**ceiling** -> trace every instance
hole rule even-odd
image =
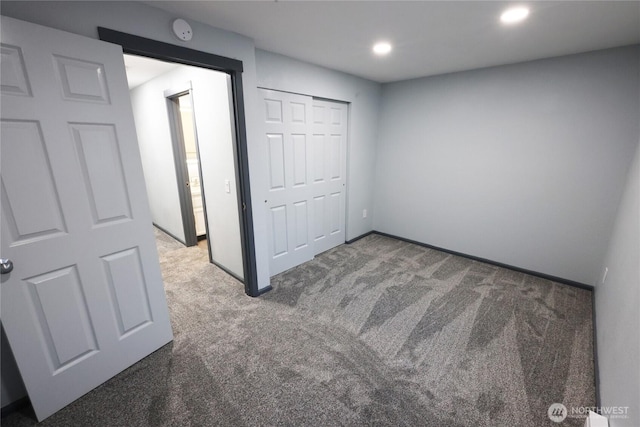
[[[130,90],[154,78],[155,77],[168,72],[182,65],[181,64],[165,62],[149,58],[134,55],[124,54],[124,60],[128,84]]]
[[[528,1],[518,3],[498,1],[285,1],[149,1],[149,5],[171,12],[178,17],[242,34],[253,39],[257,48],[281,54],[376,81],[387,82],[563,55],[632,44],[640,43],[640,1]],[[519,24],[507,26],[500,23],[499,16],[504,9],[513,4],[526,4],[531,12],[527,20]],[[372,43],[383,38],[393,43],[393,51],[387,57],[376,57],[371,52]]]

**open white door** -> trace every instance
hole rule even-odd
[[[170,341],[172,335],[154,239],[127,86],[121,47],[9,18],[1,17],[1,206],[2,214],[1,257],[13,260],[14,270],[1,276],[1,313],[2,321],[38,419],[42,420]]]

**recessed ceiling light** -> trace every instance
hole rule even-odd
[[[377,55],[385,55],[391,52],[392,48],[391,44],[387,42],[377,42],[373,47],[373,52]]]
[[[515,7],[506,10],[501,14],[500,19],[502,23],[509,24],[520,22],[527,18],[529,14],[529,9],[525,7]]]

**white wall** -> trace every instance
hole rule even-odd
[[[374,82],[300,61],[284,56],[256,49],[256,63],[258,86],[265,88],[296,93],[335,100],[349,103],[349,123],[347,177],[347,215],[346,222],[347,240],[354,238],[372,230],[372,216],[374,189],[375,144],[380,100],[380,85]],[[266,179],[261,188],[264,195],[267,191]],[[369,212],[367,218],[362,217],[363,208]]]
[[[233,116],[232,95],[230,91],[230,76],[218,72],[215,78],[196,78],[193,82],[193,99],[201,163],[202,183],[204,192],[208,226],[208,238],[213,260],[233,273],[240,278],[244,277],[242,246],[240,231],[239,212],[234,154],[235,136],[234,120],[230,120]],[[225,189],[225,180],[231,184],[229,194]]]
[[[176,16],[148,5],[136,2],[72,2],[68,1],[16,2],[3,0],[0,4],[0,12],[4,15],[28,21],[97,39],[97,27],[99,26],[193,49],[241,60],[244,67],[242,78],[244,89],[244,103],[246,116],[251,188],[258,187],[268,175],[267,164],[263,160],[266,156],[266,148],[261,144],[258,108],[259,102],[255,69],[255,48],[252,40],[244,36],[215,28],[195,21],[190,21],[194,34],[193,39],[187,43],[179,41],[172,33],[171,24]],[[252,205],[258,208],[253,217],[258,283],[260,289],[269,286],[269,274],[266,220],[259,207],[264,204],[258,191],[252,191]]]
[[[185,72],[180,68],[177,73],[168,73],[133,89],[130,93],[138,140],[152,219],[154,223],[182,241],[186,241],[183,226],[172,148],[171,132],[169,124],[166,102],[163,94],[164,90],[177,86],[176,81],[182,84],[186,81],[180,77]],[[171,78],[175,74],[176,78]]]
[[[611,427],[640,425],[640,253],[640,143],[637,148],[622,200],[619,207],[614,228],[603,267],[608,267],[608,273],[605,282],[596,288],[597,343],[600,380],[601,406],[628,406],[630,411],[627,419],[611,419],[610,423]]]
[[[224,73],[182,65],[131,90],[131,98],[152,216],[155,223],[176,236],[185,239],[181,215],[169,118],[164,91],[172,89],[182,89],[191,85],[192,89],[197,137],[200,151],[201,168],[209,229],[208,239],[210,243],[213,260],[239,277],[243,278],[243,264],[233,149],[235,143],[229,87],[230,77]],[[230,181],[230,193],[225,192],[225,179]]]
[[[456,251],[587,284],[593,284],[603,259],[632,154],[638,139],[639,101],[638,97],[640,48],[636,46],[426,78],[384,85],[377,156],[374,229]]]

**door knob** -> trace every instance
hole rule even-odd
[[[0,274],[5,274],[10,273],[13,269],[13,262],[9,259],[0,258]]]

